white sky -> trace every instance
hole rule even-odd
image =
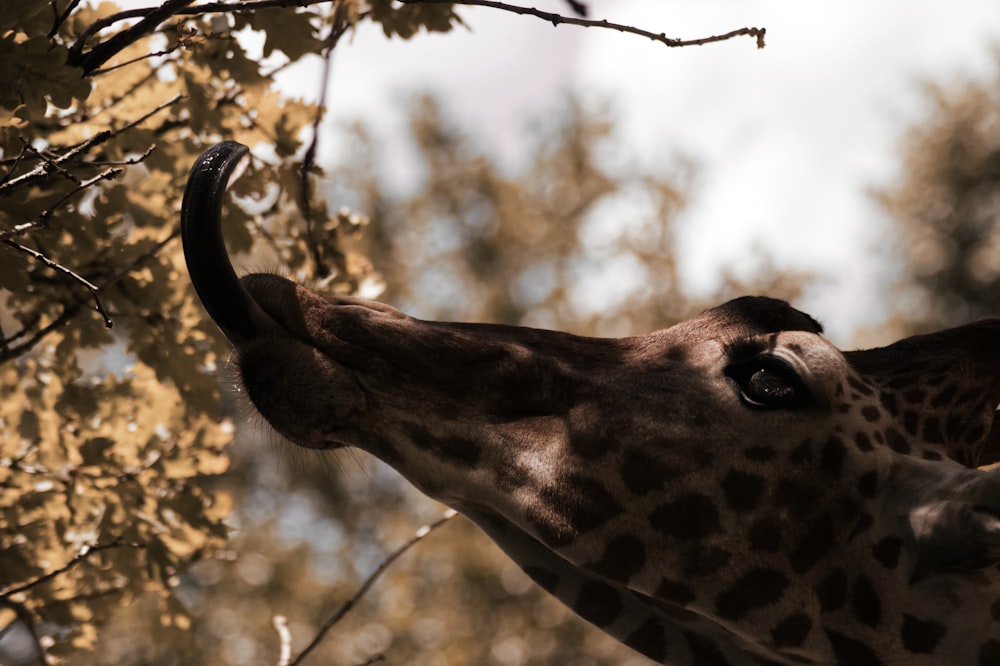
[[[864,189],[890,178],[896,163],[894,152],[901,129],[919,116],[918,81],[991,70],[991,46],[1000,43],[1000,2],[993,0],[937,1],[883,0],[879,2],[756,0],[589,0],[591,15],[682,38],[702,37],[746,26],[767,27],[767,47],[758,52],[751,37],[700,47],[672,49],[640,37],[607,30],[560,26],[487,8],[460,7],[459,12],[472,29],[389,42],[376,28],[362,29],[335,57],[330,101],[332,118],[365,118],[384,137],[401,136],[407,98],[417,91],[430,90],[443,96],[454,118],[468,130],[484,134],[505,160],[522,160],[531,119],[553,109],[566,88],[608,95],[614,101],[623,138],[622,153],[668,169],[674,154],[685,153],[700,164],[697,192],[686,212],[681,242],[685,279],[698,291],[712,287],[722,264],[742,265],[756,244],[767,248],[780,265],[812,269],[824,275],[826,285],[804,306],[825,322],[832,338],[846,340],[856,325],[879,320],[887,308],[876,284],[878,262],[870,257],[880,238],[877,214]],[[295,93],[318,88],[318,68],[302,67],[295,76]],[[563,0],[535,0],[521,4],[566,13]],[[404,149],[400,154],[399,176],[407,173]]]

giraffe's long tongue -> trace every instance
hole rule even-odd
[[[192,167],[183,199],[181,215],[181,231],[185,258],[193,284],[207,311],[230,341],[237,345],[274,330],[274,325],[242,287],[230,263],[221,232],[221,216],[222,198],[231,175],[248,148],[241,144],[229,141],[218,144],[204,152]]]

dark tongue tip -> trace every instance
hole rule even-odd
[[[226,141],[209,148],[197,160],[191,170],[183,199],[181,214],[181,231],[183,248],[190,277],[198,295],[210,315],[230,341],[237,344],[253,338],[260,328],[252,315],[258,307],[240,284],[229,259],[221,231],[221,213],[223,198],[230,176],[241,159],[248,151],[247,146],[231,141]]]

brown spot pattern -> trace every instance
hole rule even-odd
[[[870,627],[877,627],[881,622],[881,601],[869,578],[864,575],[859,575],[854,584],[851,602],[852,609],[859,620]]]
[[[771,632],[772,639],[777,646],[782,647],[797,647],[803,644],[812,628],[812,620],[804,613],[798,613],[782,620]]]
[[[730,470],[724,478],[721,485],[726,496],[729,507],[738,512],[747,512],[755,509],[765,489],[765,479],[757,474],[751,474],[737,470]]]
[[[601,559],[589,568],[606,577],[617,581],[626,582],[644,566],[646,559],[646,545],[636,537],[625,535],[613,539],[606,548]]]
[[[941,639],[946,633],[946,627],[938,622],[921,620],[909,614],[904,614],[901,635],[904,647],[908,650],[915,653],[930,653],[934,651]]]
[[[765,607],[777,601],[788,585],[788,578],[780,572],[763,568],[756,568],[744,574],[727,590],[718,596],[716,603],[716,608],[718,613],[722,618],[735,621],[753,610]]]
[[[708,496],[701,494],[689,494],[661,505],[650,514],[649,521],[652,527],[665,535],[678,540],[700,539],[718,532],[720,528],[718,509]]]

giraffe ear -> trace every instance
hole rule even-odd
[[[974,472],[978,477],[961,487],[959,494],[943,501],[933,501],[916,506],[910,511],[909,520],[918,553],[918,571],[934,570],[939,571],[982,568],[1000,563],[1000,477],[1000,468],[989,471]]]
[[[863,376],[879,385],[882,404],[898,419],[911,437],[931,445],[943,447],[948,456],[968,466],[982,466],[1000,460],[1000,431],[995,418],[1000,400],[1000,318],[993,318],[927,335],[912,336],[882,348],[844,353],[848,363]]]

